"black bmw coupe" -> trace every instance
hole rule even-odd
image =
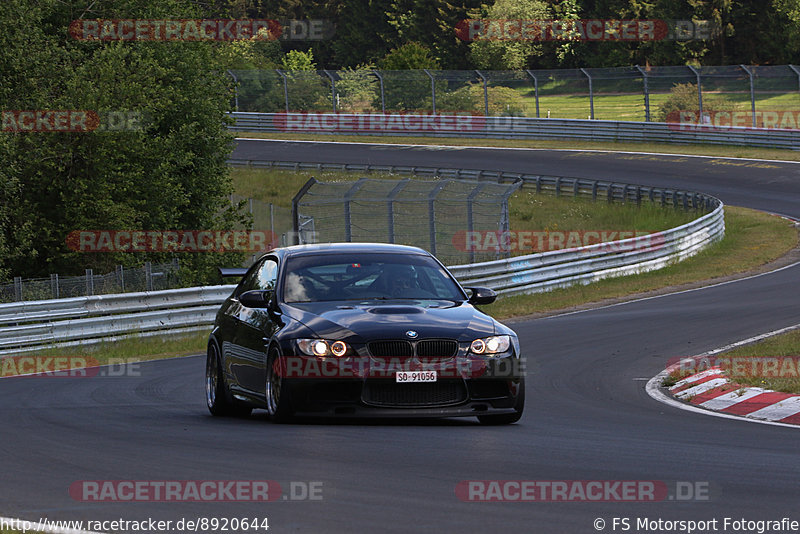
[[[518,339],[512,330],[473,307],[495,301],[495,292],[483,287],[463,288],[437,259],[420,248],[386,244],[342,243],[294,246],[269,251],[244,273],[240,283],[219,309],[208,343],[206,370],[206,394],[209,411],[215,415],[248,415],[253,408],[265,408],[273,420],[281,422],[303,415],[365,417],[452,417],[475,416],[484,424],[509,424],[518,421],[523,414],[525,392],[524,369]]]

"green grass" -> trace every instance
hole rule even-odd
[[[791,161],[800,161],[800,151],[781,149],[770,149],[739,147],[720,145],[684,145],[664,143],[632,143],[596,142],[573,140],[544,140],[464,138],[443,138],[399,136],[274,133],[262,132],[236,132],[237,136],[245,138],[285,140],[298,140],[324,142],[431,145],[523,148],[573,150],[591,150],[627,152],[643,152],[657,154],[710,156],[717,158],[740,158]],[[747,164],[751,166],[769,165],[768,163],[755,162]],[[658,156],[647,156],[657,160]]]
[[[760,342],[737,348],[716,356],[723,360],[723,367],[727,376],[738,385],[747,386],[754,386],[787,393],[800,394],[800,377],[798,373],[797,364],[800,360],[800,330],[795,330],[784,334],[772,337]]]
[[[603,280],[587,285],[581,285],[539,294],[514,296],[499,299],[494,304],[481,308],[486,312],[500,319],[546,312],[568,308],[583,304],[624,297],[628,295],[645,293],[663,288],[704,280],[710,280],[754,269],[784,254],[798,244],[798,234],[792,224],[780,218],[745,208],[726,206],[726,238],[689,259],[659,270],[641,274]]]
[[[642,93],[605,93],[596,91],[594,95],[594,119],[601,120],[646,121],[644,97]],[[590,118],[590,101],[588,91],[580,94],[548,94],[547,88],[540,88],[539,99],[540,117],[549,118],[586,119]],[[800,109],[800,96],[795,92],[784,92],[778,93],[756,92],[756,111],[771,111],[780,110],[795,111]],[[751,103],[749,91],[725,92],[709,92],[703,91],[704,99],[713,99],[723,97],[732,104],[734,110],[751,112]],[[651,93],[649,97],[650,105],[651,121],[656,121],[660,107],[670,97],[669,93]],[[522,94],[526,107],[526,117],[537,117],[534,90],[524,89],[518,91]]]

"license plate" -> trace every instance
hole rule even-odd
[[[396,374],[396,383],[429,382],[437,382],[437,371],[398,371]]]

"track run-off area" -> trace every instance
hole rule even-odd
[[[517,425],[484,428],[474,419],[412,422],[318,421],[286,425],[270,424],[262,411],[245,420],[211,417],[204,402],[204,356],[148,362],[118,376],[13,378],[0,380],[3,467],[1,515],[29,519],[129,519],[268,518],[270,532],[524,532],[547,533],[637,532],[637,521],[716,521],[716,531],[725,533],[723,520],[800,520],[797,485],[800,475],[797,448],[800,429],[756,424],[680,410],[652,399],[645,391],[645,383],[677,357],[699,354],[736,341],[800,323],[799,265],[725,284],[540,319],[508,321],[517,332],[528,364],[526,413]],[[480,148],[253,140],[238,139],[233,159],[272,160],[479,169],[567,176],[699,191],[719,197],[723,202],[800,218],[800,163],[651,154],[569,150]],[[78,481],[277,481],[284,490],[274,502],[87,502],[69,490]],[[614,494],[572,502],[467,502],[461,489],[471,481],[649,481],[658,489],[656,502],[615,501]],[[317,492],[303,497],[303,487]]]

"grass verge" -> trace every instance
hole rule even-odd
[[[791,223],[781,218],[746,208],[726,206],[726,238],[693,257],[663,269],[642,274],[602,280],[589,285],[581,285],[539,294],[514,296],[500,299],[493,304],[482,308],[486,312],[499,319],[542,313],[574,307],[578,305],[618,298],[704,280],[712,280],[755,269],[785,254],[798,244],[798,232]]]
[[[800,361],[800,330],[796,330],[770,338],[757,343],[737,348],[715,356],[721,361],[725,374],[738,385],[759,387],[776,391],[795,394],[800,394],[800,370],[797,365]]]
[[[617,152],[643,152],[678,155],[698,155],[722,158],[745,158],[790,161],[800,161],[800,151],[781,149],[769,149],[716,145],[688,145],[661,143],[634,143],[596,142],[573,140],[525,140],[472,138],[468,139],[458,138],[442,138],[398,136],[304,134],[250,132],[236,132],[237,137],[283,140],[302,140],[324,142],[401,144],[463,146],[522,148],[576,150],[597,150]]]

